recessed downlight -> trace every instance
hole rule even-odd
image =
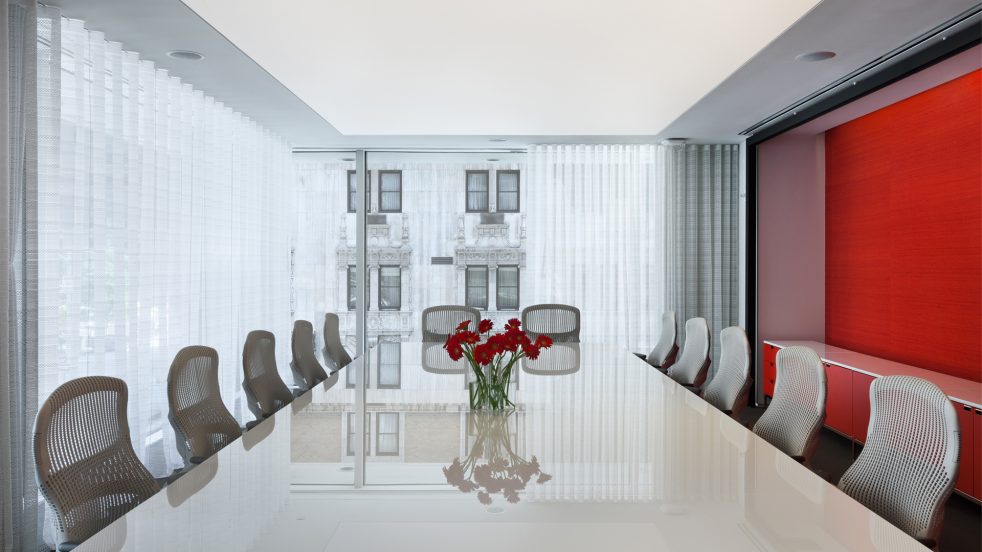
[[[487,161],[490,162],[497,162],[501,160],[498,158],[488,158]]]
[[[189,61],[197,61],[203,59],[204,55],[198,52],[187,50],[175,50],[167,52],[168,56],[175,59]]]
[[[816,51],[814,52],[809,52],[800,54],[795,57],[796,61],[811,62],[824,61],[832,58],[836,56],[836,53],[831,51]]]
[[[507,141],[506,139],[502,138],[492,138],[488,140],[490,141],[488,142],[503,142]]]
[[[347,158],[342,158],[341,160],[345,162],[351,162],[355,161],[355,158],[345,157]]]

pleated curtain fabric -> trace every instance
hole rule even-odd
[[[639,352],[651,349],[660,329],[660,316],[665,309],[675,309],[681,332],[686,319],[697,316],[707,318],[713,334],[713,359],[718,361],[718,332],[738,322],[738,233],[739,145],[542,145],[530,147],[528,161],[528,301],[570,303],[582,309],[582,340],[615,343]]]
[[[32,0],[0,0],[0,49],[3,67],[0,77],[0,132],[4,146],[0,151],[0,168],[3,172],[4,185],[0,189],[0,248],[6,263],[3,277],[2,311],[5,318],[0,326],[0,461],[0,547],[4,550],[34,550],[39,548],[36,486],[31,452],[33,424],[37,409],[37,235],[36,230],[37,200],[36,5]]]
[[[38,20],[40,141],[38,222],[39,230],[38,285],[40,350],[37,397],[43,398],[66,380],[90,374],[124,378],[130,390],[129,420],[135,452],[157,477],[183,465],[167,418],[166,377],[173,356],[184,346],[199,344],[215,348],[220,355],[219,374],[224,401],[241,423],[251,420],[240,386],[242,345],[249,330],[273,330],[278,336],[278,367],[289,377],[291,314],[291,253],[296,227],[293,188],[296,178],[289,145],[262,126],[85,26],[84,22],[63,18],[55,9],[46,9]]]
[[[648,351],[653,344],[662,312],[665,308],[665,210],[664,159],[658,145],[540,145],[529,147],[527,198],[528,267],[522,304],[545,303],[566,303],[581,309],[581,341],[614,343],[638,351]]]
[[[739,221],[739,145],[686,145],[664,147],[666,200],[664,246],[666,278],[664,292],[666,305],[676,311],[679,328],[679,341],[684,340],[684,322],[693,317],[703,317],[708,321],[711,333],[713,363],[710,369],[710,378],[714,375],[719,359],[719,334],[722,329],[739,323]]]

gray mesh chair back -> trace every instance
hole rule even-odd
[[[248,334],[243,350],[243,363],[244,375],[243,388],[246,393],[250,409],[258,419],[268,417],[292,401],[293,395],[280,376],[276,366],[275,355],[275,337],[270,331],[254,330]]]
[[[717,408],[737,418],[748,400],[750,389],[750,348],[748,339],[743,329],[737,326],[732,326],[721,331],[721,350],[719,366],[715,375],[706,388],[703,394],[704,399]]]
[[[942,527],[944,506],[956,482],[960,441],[957,414],[950,400],[937,386],[925,380],[909,376],[888,376],[875,379],[870,388],[870,418],[866,443],[859,456],[840,479],[838,488],[929,547],[935,546]]]
[[[309,321],[297,320],[294,324],[291,340],[292,360],[291,366],[294,372],[295,384],[302,389],[309,389],[328,378],[327,374],[316,357],[313,327]]]
[[[673,311],[665,311],[662,316],[662,321],[661,330],[658,341],[652,350],[645,358],[646,362],[655,367],[663,370],[668,368],[669,364],[673,361],[677,351],[677,330],[676,313]]]
[[[186,464],[199,463],[242,435],[237,420],[230,414],[221,397],[218,376],[218,354],[214,349],[204,346],[189,346],[180,350],[171,365],[167,382],[170,421],[174,428],[178,448]]]
[[[326,313],[325,316],[323,337],[325,342],[324,357],[326,362],[332,365],[328,368],[333,372],[343,368],[352,362],[352,359],[345,349],[341,340],[338,315],[334,313]]]
[[[72,380],[58,387],[43,404],[36,418],[33,441],[33,451],[39,488],[53,516],[56,545],[82,542],[160,490],[158,483],[136,455],[132,447],[126,413],[128,393],[126,383],[116,377],[92,376]]]
[[[522,327],[533,341],[539,335],[546,335],[550,337],[556,342],[579,342],[581,317],[579,309],[573,306],[561,304],[539,304],[524,308],[521,315]]]
[[[806,347],[795,346],[783,348],[778,352],[776,362],[777,373],[773,400],[752,429],[755,433],[798,461],[808,463],[817,444],[819,433],[825,417],[826,375],[821,360],[816,352]]]
[[[545,375],[554,376],[572,374],[578,372],[581,366],[581,352],[579,343],[558,343],[543,351],[535,361],[524,357],[521,361],[523,370],[531,375]]]
[[[670,368],[668,373],[670,377],[680,384],[697,388],[702,385],[705,381],[711,361],[710,354],[710,335],[707,321],[703,318],[696,318],[688,319],[685,325],[685,340],[677,360]]]
[[[470,329],[477,332],[477,326],[481,318],[480,311],[475,308],[457,305],[443,305],[425,308],[422,314],[422,341],[427,342],[438,342],[443,343],[456,329],[459,324],[466,320],[471,321]]]

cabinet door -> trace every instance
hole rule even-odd
[[[863,373],[854,371],[852,374],[852,401],[853,405],[852,414],[852,427],[851,436],[857,441],[861,443],[865,443],[870,419],[870,401],[869,396],[870,386],[874,377]]]
[[[852,413],[853,409],[852,384],[852,370],[835,365],[824,363],[827,380],[826,409],[825,425],[843,435],[850,436],[852,429]]]
[[[763,394],[768,397],[773,397],[776,378],[776,358],[779,348],[769,344],[764,344],[763,385]]]
[[[975,446],[975,411],[973,407],[956,402],[952,402],[958,416],[960,435],[959,470],[955,488],[964,493],[975,496],[977,490],[976,479]]]
[[[974,484],[974,492],[970,494],[979,500],[982,500],[982,450],[979,449],[982,447],[982,409],[974,409],[974,420],[973,457],[970,465],[973,472]]]

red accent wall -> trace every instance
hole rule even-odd
[[[982,73],[978,70],[832,129],[826,132],[826,343],[976,381],[982,381]]]

